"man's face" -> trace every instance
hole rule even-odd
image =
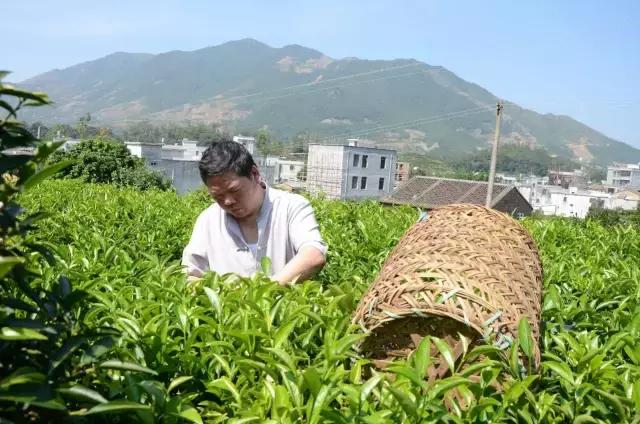
[[[239,176],[232,171],[227,172],[223,174],[207,178],[206,185],[211,196],[220,206],[224,210],[235,218],[240,219],[246,218],[257,212],[261,207],[263,199],[263,189],[261,185],[259,172],[255,166],[253,166],[250,177],[245,177]]]

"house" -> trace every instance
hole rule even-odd
[[[567,171],[549,170],[548,175],[549,184],[566,188],[570,186],[582,188],[586,188],[586,178],[581,170]]]
[[[199,146],[197,141],[184,138],[180,144],[174,144],[127,142],[125,144],[132,155],[143,159],[148,167],[165,175],[172,183],[178,193],[185,193],[200,188],[203,183],[199,172],[198,163],[207,146]],[[275,182],[278,157],[263,157],[255,156],[254,160],[260,171],[261,175],[267,183],[271,185]],[[234,141],[242,143],[249,149],[253,150],[253,137],[234,136]]]
[[[486,201],[488,183],[483,181],[473,181],[420,176],[415,176],[399,187],[389,196],[382,198],[381,203],[396,205],[410,205],[426,209],[430,209],[442,206],[459,203],[466,203],[484,205]],[[491,208],[520,217],[530,215],[533,209],[532,207],[515,186],[496,183],[493,187],[493,192]]]
[[[394,180],[394,189],[402,183],[409,180],[410,174],[410,163],[406,162],[396,162],[396,170]]]
[[[255,151],[255,139],[254,137],[238,135],[239,136],[233,136],[233,141],[242,144],[252,156],[254,155]]]
[[[596,190],[585,190],[574,187],[565,188],[546,185],[548,186],[522,186],[518,188],[522,194],[531,204],[535,210],[547,215],[583,218],[587,215],[591,207],[610,209],[619,209],[632,210],[637,208],[640,201],[640,192],[628,190],[614,193]]]
[[[300,173],[304,171],[305,163],[304,161],[299,161],[283,159],[279,159],[275,165],[276,169],[275,182],[281,182],[298,181],[300,180],[298,176]]]
[[[612,195],[611,198],[610,205],[611,209],[635,210],[638,209],[640,202],[640,191],[632,190],[622,190]]]
[[[628,187],[640,187],[640,164],[615,164],[607,168],[607,177],[606,184],[617,188]]]
[[[391,193],[395,179],[396,159],[396,151],[371,147],[359,146],[357,140],[351,140],[345,145],[309,144],[307,162],[307,190],[313,194],[323,194],[330,198],[345,200],[353,200],[371,198],[379,198]]]

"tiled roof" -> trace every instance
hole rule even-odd
[[[485,205],[488,183],[481,181],[472,181],[420,176],[416,176],[400,186],[389,196],[382,199],[382,203],[401,204],[409,204],[430,209],[435,207],[457,203],[467,203]],[[510,185],[494,183],[492,201],[492,207],[512,189],[516,188]]]

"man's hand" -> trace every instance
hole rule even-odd
[[[293,284],[298,281],[303,281],[312,277],[323,267],[326,262],[326,258],[322,252],[316,248],[311,246],[303,246],[290,262],[287,263],[283,269],[272,277],[273,280],[278,282],[282,285],[288,285]]]

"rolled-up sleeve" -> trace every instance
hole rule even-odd
[[[209,262],[207,253],[208,235],[206,222],[207,216],[203,213],[197,219],[189,242],[183,251],[182,260],[182,264],[188,276],[202,277],[205,272],[209,270]]]
[[[318,249],[322,254],[326,256],[327,250],[327,245],[321,236],[312,206],[307,200],[300,196],[300,201],[295,203],[292,207],[289,223],[289,236],[296,255],[303,246],[312,246]]]

